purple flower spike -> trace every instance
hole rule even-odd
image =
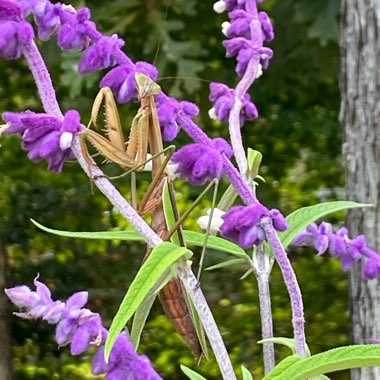
[[[153,80],[156,80],[158,75],[158,71],[156,67],[146,62],[141,61],[134,64],[131,62],[116,67],[109,71],[103,78],[100,84],[101,87],[110,87],[118,102],[123,103],[130,101],[132,99],[137,97],[137,93],[135,77],[135,73],[139,72],[145,74]]]
[[[56,340],[59,345],[71,345],[71,355],[78,355],[85,351],[93,345],[100,346],[93,358],[92,369],[93,374],[106,374],[105,379],[112,380],[132,379],[137,380],[163,380],[153,368],[148,358],[144,355],[139,355],[134,351],[133,346],[125,332],[119,334],[111,351],[109,362],[105,364],[104,357],[104,342],[108,333],[102,325],[100,316],[83,307],[88,300],[88,292],[79,292],[72,295],[66,303],[52,300],[50,291],[46,285],[36,279],[33,281],[37,291],[32,291],[28,286],[18,286],[4,290],[12,302],[24,312],[14,313],[19,317],[28,319],[41,318],[52,324],[57,324],[56,333]]]
[[[216,118],[222,122],[227,122],[229,118],[230,111],[234,103],[235,91],[231,89],[227,86],[221,83],[216,83],[214,82],[210,84],[210,93],[209,97],[210,101],[214,103],[213,109],[214,109]],[[243,105],[240,116],[240,125],[243,126],[246,120],[252,120],[258,117],[258,113],[257,108],[251,101],[250,95],[246,93],[242,101]]]
[[[198,107],[193,103],[185,101],[179,101],[174,98],[167,96],[162,92],[155,96],[158,116],[160,122],[162,134],[165,141],[172,141],[177,135],[180,129],[181,125],[185,125],[188,123],[192,123],[192,118],[197,115],[198,115],[199,111]]]
[[[111,37],[105,36],[101,37],[98,41],[94,43],[84,51],[79,63],[79,71],[81,74],[93,71],[101,70],[113,66],[117,63],[115,58],[120,48],[124,45],[124,41],[118,38],[117,35],[112,35]]]
[[[89,42],[88,34],[93,34],[96,30],[95,24],[93,22],[89,21],[91,16],[88,8],[81,8],[75,14],[68,9],[66,9],[62,12],[61,17],[62,26],[59,30],[58,35],[57,42],[60,47],[65,50],[74,49],[85,49]]]
[[[51,115],[45,114],[39,114],[29,111],[19,113],[5,112],[2,116],[7,123],[7,128],[4,132],[9,134],[18,133],[22,136],[23,144],[23,148],[29,152],[28,156],[32,161],[37,162],[43,159],[47,159],[49,170],[55,172],[61,172],[65,159],[71,157],[71,150],[70,148],[73,136],[81,130],[80,117],[78,112],[74,110],[70,110],[65,115],[63,120]]]
[[[362,274],[364,279],[372,279],[380,276],[380,255],[367,246],[364,235],[360,235],[353,239],[348,238],[348,230],[344,227],[340,228],[335,234],[332,230],[331,223],[322,222],[319,227],[314,222],[304,230],[299,233],[292,242],[293,245],[298,245],[314,246],[319,254],[323,254],[328,248],[331,255],[341,259],[342,270],[347,271],[352,267],[352,264],[362,258],[366,260],[364,265]]]
[[[176,171],[182,179],[188,179],[191,184],[197,185],[201,185],[215,178],[220,178],[223,167],[223,160],[222,153],[224,153],[231,158],[232,154],[232,149],[226,141],[221,138],[216,138],[211,146],[199,143],[191,144],[184,147],[174,154],[172,158],[173,162],[179,164]]]

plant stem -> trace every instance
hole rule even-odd
[[[262,333],[262,339],[273,338],[273,321],[271,307],[271,301],[269,283],[269,277],[273,265],[273,261],[264,251],[263,247],[260,246],[254,256],[252,262],[258,285],[259,294],[260,310]],[[274,346],[273,343],[263,343],[263,353],[265,374],[267,374],[274,368],[275,364]]]
[[[276,232],[273,227],[271,217],[263,217],[261,221],[261,225],[265,232],[267,240],[272,247],[276,260],[281,270],[290,298],[292,313],[292,320],[296,350],[301,357],[306,357],[307,355],[306,342],[304,328],[304,317],[302,295],[293,269],[286,253],[280,241]]]
[[[198,281],[190,269],[187,265],[182,265],[178,267],[178,273],[180,278],[192,300],[196,308],[201,321],[212,348],[222,374],[222,378],[225,380],[236,380],[236,376],[234,372],[232,364],[216,323],[214,318],[209,308],[206,300],[202,292]]]

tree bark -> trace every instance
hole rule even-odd
[[[374,207],[351,210],[347,216],[347,223],[351,236],[355,237],[359,234],[365,234],[368,246],[376,250],[380,250],[380,207],[379,203],[380,181],[380,36],[380,2],[371,0],[342,0],[341,37],[341,120],[344,130],[343,154],[345,163],[347,198],[354,201],[373,204]],[[368,343],[371,339],[380,338],[380,283],[378,279],[368,281],[361,278],[362,262],[354,265],[349,274],[351,320],[352,324],[352,338],[355,344]],[[380,379],[380,367],[352,370],[352,380],[373,380]]]
[[[0,241],[0,343],[0,380],[12,380],[12,365],[11,342],[10,314],[9,307],[9,303],[8,299],[3,291],[6,285],[7,271],[7,258],[6,249],[1,240]]]

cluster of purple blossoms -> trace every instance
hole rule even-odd
[[[273,52],[270,48],[263,46],[264,41],[271,41],[274,37],[273,27],[266,12],[257,12],[256,7],[249,7],[246,0],[222,0],[214,4],[214,10],[219,13],[227,10],[231,21],[223,23],[222,28],[223,32],[228,39],[223,42],[225,48],[227,57],[236,57],[237,61],[236,72],[239,76],[243,77],[247,71],[255,70],[256,77],[260,76],[263,68],[266,69],[269,64],[269,60],[273,57]],[[235,101],[235,91],[223,85],[216,83],[212,83],[210,87],[210,95],[209,99],[213,103],[213,107],[210,111],[210,117],[218,119],[223,122],[228,120],[231,109]],[[240,116],[240,125],[242,126],[246,120],[251,120],[257,117],[258,113],[255,105],[251,102],[248,94],[245,94],[243,98],[239,100],[242,102],[242,108]]]
[[[71,149],[70,149],[73,138],[83,127],[80,123],[80,116],[78,112],[74,110],[69,110],[62,119],[52,115],[41,113],[35,113],[31,111],[27,111],[18,113],[10,112],[3,112],[2,117],[7,124],[3,129],[5,134],[19,134],[22,138],[22,148],[28,151],[28,156],[32,161],[37,162],[43,159],[47,159],[49,170],[56,172],[61,172],[64,162],[68,158],[73,158]]]
[[[348,230],[343,226],[334,233],[331,224],[323,221],[319,226],[313,223],[304,230],[300,232],[292,242],[293,245],[300,246],[312,246],[318,251],[318,255],[322,255],[328,250],[332,256],[341,259],[342,268],[345,272],[350,269],[353,263],[363,258],[366,260],[363,266],[362,276],[366,279],[373,279],[380,276],[380,254],[368,247],[364,235],[360,235],[353,239],[348,238]]]
[[[284,231],[287,229],[288,225],[286,220],[279,210],[275,209],[268,210],[266,207],[259,203],[255,203],[247,206],[234,206],[222,216],[223,221],[224,221],[220,228],[222,236],[236,243],[243,249],[248,249],[255,245],[259,245],[265,238],[265,233],[260,224],[261,219],[266,216],[272,218],[273,227],[278,231]]]
[[[137,355],[125,331],[119,335],[112,349],[108,363],[104,359],[104,343],[108,333],[102,325],[101,316],[83,307],[88,301],[88,292],[78,292],[74,294],[65,302],[52,300],[50,289],[36,278],[34,282],[37,291],[33,291],[27,286],[17,286],[13,288],[5,289],[5,293],[14,304],[23,311],[15,313],[18,317],[26,319],[36,319],[40,318],[50,324],[57,324],[55,337],[59,346],[70,345],[71,355],[79,355],[93,346],[99,347],[93,358],[92,365],[92,373],[96,375],[106,373],[105,380],[157,380],[162,379],[152,367],[148,358],[144,355]]]
[[[222,138],[216,138],[211,140],[209,145],[202,143],[198,143],[190,144],[180,149],[173,156],[171,161],[178,165],[176,171],[180,178],[187,179],[192,185],[201,185],[215,178],[220,178],[223,167],[223,155],[230,159],[233,153],[231,146]]]

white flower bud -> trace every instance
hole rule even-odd
[[[231,23],[227,21],[226,21],[222,23],[222,32],[226,37],[230,37],[228,35],[228,30],[231,25]]]
[[[224,223],[223,222],[222,216],[226,213],[218,208],[214,208],[213,215],[210,226],[210,232],[214,233],[219,231],[220,226]],[[197,222],[201,229],[206,230],[207,230],[210,217],[211,209],[208,209],[206,215],[202,216],[198,218]]]
[[[224,0],[221,0],[214,3],[213,8],[216,13],[223,13],[226,9],[226,8]]]
[[[257,71],[256,78],[259,78],[263,73],[262,66],[263,65],[259,64],[258,65]]]
[[[73,138],[73,134],[70,132],[63,132],[60,137],[59,144],[61,150],[63,151],[71,147],[71,145]]]
[[[209,117],[214,120],[217,120],[217,116],[216,113],[215,108],[211,108],[208,112]]]

